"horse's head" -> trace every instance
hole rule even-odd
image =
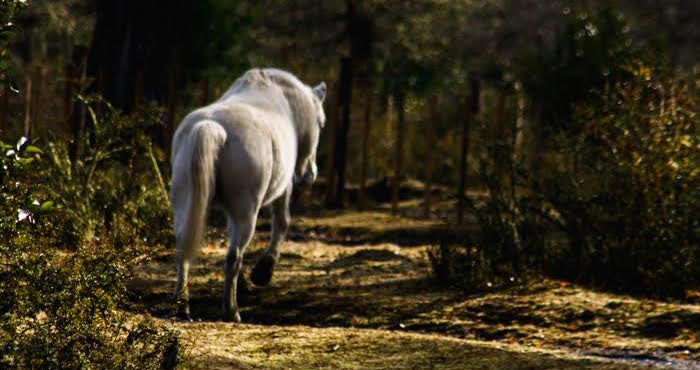
[[[318,168],[316,162],[316,156],[320,133],[325,124],[326,118],[323,106],[323,102],[326,95],[326,85],[323,81],[315,87],[310,89],[310,95],[312,109],[310,109],[310,113],[306,119],[306,130],[304,137],[300,138],[299,156],[294,176],[294,180],[295,184],[311,185],[316,179],[318,172]]]
[[[295,184],[310,184],[314,182],[317,176],[316,153],[321,131],[325,124],[326,117],[323,108],[323,102],[326,96],[326,86],[323,82],[312,88],[302,82],[296,77],[288,72],[272,68],[261,70],[262,75],[275,83],[282,91],[289,107],[289,112],[294,123],[298,140],[297,155],[293,179]]]

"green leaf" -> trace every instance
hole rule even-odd
[[[25,166],[33,162],[35,160],[32,158],[20,158],[15,160],[20,163],[20,164]]]
[[[45,211],[53,210],[55,208],[54,206],[54,202],[50,200],[42,203],[40,207],[40,210]]]
[[[29,145],[26,149],[26,153],[34,153],[43,154],[43,151],[39,148],[35,146]]]
[[[99,125],[96,114],[92,107],[89,105],[87,105],[88,110],[92,121],[94,126],[94,127],[98,128],[99,126]]]
[[[692,141],[690,135],[683,135],[680,139],[680,141],[681,145],[682,145],[689,148],[693,146]]]

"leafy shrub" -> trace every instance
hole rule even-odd
[[[159,368],[164,364],[172,367],[177,361],[178,339],[176,334],[157,325],[152,320],[127,313],[118,308],[125,302],[126,283],[134,267],[146,257],[145,251],[132,245],[114,245],[107,239],[94,238],[91,242],[80,242],[69,252],[63,252],[62,225],[52,221],[62,218],[69,218],[64,207],[50,200],[38,201],[52,191],[38,164],[42,151],[22,140],[15,146],[1,144],[0,201],[0,297],[0,368]]]
[[[14,0],[5,0],[0,3],[0,86],[3,85],[10,84],[12,75],[13,66],[11,56],[7,46],[11,38],[21,30],[13,23],[15,18],[26,6],[26,1]]]
[[[555,38],[552,50],[524,60],[523,69],[515,72],[535,108],[536,135],[532,138],[534,150],[527,164],[512,156],[514,145],[503,138],[495,138],[483,127],[480,133],[480,179],[489,192],[486,201],[472,204],[481,228],[481,239],[475,255],[459,252],[464,247],[454,247],[446,253],[443,247],[433,255],[462,260],[447,271],[456,276],[486,276],[492,281],[512,274],[521,275],[534,270],[611,289],[662,296],[679,296],[700,283],[700,180],[700,124],[693,90],[698,84],[697,74],[685,81],[667,69],[663,57],[634,47],[623,18],[613,7],[606,6],[597,11],[574,9]],[[445,263],[435,263],[436,270],[444,269]]]
[[[512,153],[512,145],[484,141],[480,172],[482,182],[489,192],[485,201],[471,203],[482,231],[479,246],[470,251],[464,247],[442,246],[433,253],[434,269],[440,275],[471,284],[487,281],[503,281],[510,276],[523,277],[530,271],[539,271],[615,290],[661,296],[682,296],[686,290],[698,286],[700,271],[700,190],[700,124],[696,110],[696,103],[686,83],[657,68],[638,62],[627,67],[631,79],[609,85],[589,101],[578,105],[572,118],[581,129],[562,131],[552,138],[552,149],[542,160],[536,181],[529,179],[521,164],[496,152]],[[500,173],[494,158],[501,158]]]
[[[83,99],[90,109],[92,125],[80,156],[71,160],[62,144],[48,144],[49,162],[41,161],[44,152],[22,137],[16,145],[0,142],[0,298],[0,368],[73,369],[78,368],[131,369],[174,368],[179,361],[178,333],[160,326],[147,316],[134,315],[120,309],[126,302],[126,283],[137,265],[149,257],[140,241],[146,238],[165,241],[169,236],[167,200],[155,153],[145,130],[158,128],[157,113],[152,109],[130,117],[123,116],[106,104],[107,114],[98,118],[91,104],[102,103],[91,99]],[[11,82],[11,59],[6,47],[9,37],[17,31],[12,25],[13,18],[25,5],[25,1],[2,1],[0,5],[0,86]],[[159,186],[152,186],[155,181],[141,174],[145,167],[158,174]],[[146,159],[136,160],[138,151],[147,154]]]
[[[51,191],[56,203],[63,208],[66,219],[61,221],[65,225],[67,245],[74,245],[97,238],[108,238],[115,245],[154,243],[166,244],[173,242],[168,196],[160,170],[163,165],[163,152],[153,145],[150,138],[163,129],[160,110],[155,107],[146,107],[128,117],[97,97],[81,98],[88,108],[91,119],[87,134],[78,155],[71,158],[66,147],[59,143],[49,144],[48,151],[50,162],[45,168],[46,175],[53,179]],[[98,115],[98,109],[105,112]]]
[[[478,172],[481,182],[485,186],[488,196],[484,199],[467,199],[467,204],[476,216],[480,229],[479,237],[475,245],[463,246],[443,242],[428,253],[437,279],[443,283],[455,284],[470,289],[481,287],[494,287],[526,280],[530,269],[541,267],[545,240],[542,225],[536,214],[529,213],[528,207],[529,199],[522,190],[526,182],[522,166],[509,153],[513,153],[514,142],[502,137],[494,140],[490,129],[482,122],[477,128],[477,136],[481,149]]]
[[[686,84],[642,63],[637,63],[628,68],[634,79],[610,86],[601,92],[597,101],[580,107],[574,116],[583,129],[578,135],[557,137],[556,154],[569,164],[565,166],[550,166],[549,176],[542,182],[544,198],[560,213],[560,224],[571,239],[571,260],[578,274],[592,276],[594,282],[614,288],[636,291],[644,291],[662,295],[680,295],[686,288],[698,284],[700,236],[700,191],[697,185],[700,178],[700,127],[695,102]]]

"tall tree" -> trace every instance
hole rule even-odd
[[[479,112],[480,106],[480,101],[481,87],[480,82],[476,76],[472,75],[469,79],[470,83],[470,92],[465,98],[465,105],[462,130],[461,135],[459,177],[459,183],[457,195],[458,200],[457,207],[457,223],[462,224],[464,217],[465,198],[466,196],[465,191],[467,183],[467,168],[470,138],[474,117]]]
[[[403,174],[403,165],[405,129],[405,92],[399,91],[396,96],[397,120],[397,128],[396,133],[397,135],[395,147],[394,172],[392,183],[392,214],[397,216],[400,191],[400,186]]]

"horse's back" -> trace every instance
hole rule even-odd
[[[219,101],[190,113],[183,121],[178,129],[173,141],[173,155],[176,155],[178,145],[198,121],[211,120],[221,125],[227,133],[226,141],[219,155],[217,163],[216,190],[215,201],[222,203],[223,207],[246,210],[251,201],[259,206],[269,203],[283,193],[287,183],[291,181],[296,155],[296,146],[293,129],[283,116],[275,112],[235,100],[229,101]]]

